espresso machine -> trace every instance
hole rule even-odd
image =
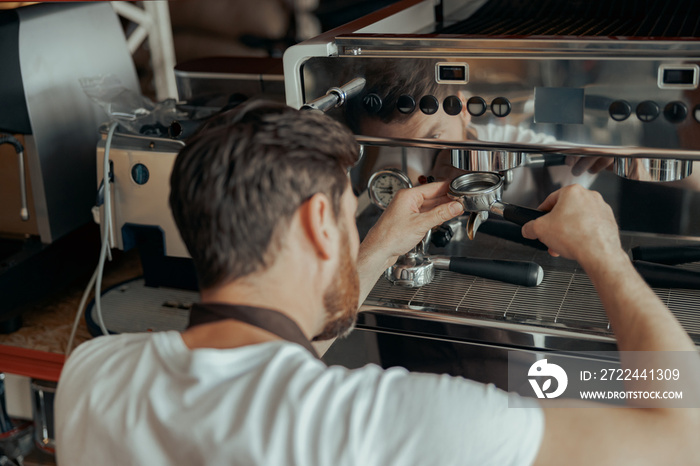
[[[139,90],[139,84],[119,19],[108,2],[87,3],[38,4],[0,11],[0,48],[4,63],[0,77],[0,134],[0,195],[0,297],[0,329],[11,332],[21,324],[18,308],[31,300],[64,286],[86,271],[74,257],[84,257],[99,248],[91,229],[91,209],[95,200],[94,175],[94,148],[98,138],[97,128],[105,119],[105,113],[82,91],[80,79],[112,74],[126,89]]]
[[[696,342],[700,344],[700,291],[698,286],[700,235],[699,217],[700,123],[700,17],[686,0],[647,3],[643,9],[628,0],[580,2],[497,0],[406,0],[292,47],[284,54],[286,103],[300,109],[352,80],[363,79],[363,89],[326,113],[350,126],[365,151],[365,174],[358,215],[359,234],[366,233],[396,191],[434,175],[450,180],[450,196],[464,204],[465,215],[435,230],[379,279],[361,309],[356,332],[332,345],[325,360],[355,368],[372,361],[385,367],[397,365],[413,370],[461,375],[507,388],[506,355],[514,351],[531,363],[540,353],[612,351],[616,348],[610,325],[590,280],[575,261],[551,257],[544,246],[521,237],[519,225],[541,214],[535,210],[549,193],[566,184],[579,183],[600,192],[613,209],[620,224],[622,241],[638,269]],[[449,262],[490,260],[535,263],[538,267],[534,283],[521,283],[463,272]],[[399,152],[398,162],[383,166],[381,154]],[[603,169],[596,174],[582,172],[596,164]]]

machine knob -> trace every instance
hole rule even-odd
[[[616,121],[623,121],[627,119],[631,114],[631,107],[629,103],[623,100],[618,100],[611,103],[609,107],[609,113],[611,118]]]
[[[467,100],[467,111],[473,116],[480,116],[484,114],[487,109],[487,105],[484,99],[478,96],[474,96]]]
[[[367,112],[371,114],[376,114],[381,110],[383,102],[380,96],[375,93],[369,93],[362,98],[363,105]]]
[[[453,116],[458,115],[462,110],[462,103],[460,98],[456,96],[452,95],[445,98],[443,102],[443,108],[445,112],[449,115]]]
[[[431,235],[431,243],[435,246],[441,248],[447,246],[451,240],[453,236],[453,232],[451,228],[447,225],[443,224],[434,228]]]
[[[644,122],[650,122],[656,119],[660,112],[659,106],[655,102],[651,101],[644,101],[639,103],[636,109],[636,112],[638,119]]]
[[[680,123],[686,118],[687,114],[687,107],[682,102],[678,101],[674,101],[667,104],[664,108],[663,112],[665,117],[669,122],[674,123]]]
[[[498,117],[506,117],[511,111],[511,104],[507,98],[501,97],[497,97],[492,101],[491,105],[491,109],[494,115]]]
[[[408,114],[412,113],[415,109],[416,103],[413,97],[406,94],[402,94],[397,100],[397,108],[400,113],[404,114]]]
[[[148,182],[150,175],[148,168],[142,163],[137,163],[132,167],[131,171],[131,175],[134,182],[139,185],[142,185]]]
[[[439,107],[439,102],[434,96],[430,95],[426,95],[420,99],[419,103],[419,107],[424,114],[430,115],[434,114],[438,111]]]

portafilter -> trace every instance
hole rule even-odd
[[[457,177],[449,184],[448,197],[461,203],[465,211],[469,213],[469,217],[466,228],[469,239],[473,239],[480,224],[488,219],[488,212],[492,212],[507,220],[522,226],[526,223],[546,214],[545,212],[506,203],[501,200],[504,181],[501,174],[490,172],[470,172]]]

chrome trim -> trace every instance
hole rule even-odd
[[[469,65],[465,62],[439,62],[435,64],[435,78],[436,82],[440,83],[449,84],[467,84],[469,80]],[[441,79],[439,71],[441,67],[445,67],[446,66],[456,66],[463,67],[465,71],[465,78],[462,80],[445,80]]]
[[[453,149],[451,152],[452,165],[463,170],[472,171],[500,172],[513,169],[523,165],[526,159],[522,152],[514,152],[499,150],[487,151],[489,150],[457,150]]]
[[[503,181],[500,175],[489,172],[471,172],[459,176],[452,180],[449,186],[448,193],[448,197],[461,203],[466,213],[467,212],[489,211],[492,204],[500,199],[503,185]]]
[[[692,161],[684,160],[668,160],[637,158],[632,158],[616,157],[613,166],[616,175],[632,180],[658,182],[677,181],[689,176],[692,172]]]
[[[568,351],[588,350],[593,351],[616,351],[616,341],[612,335],[593,331],[585,332],[579,328],[571,329],[565,324],[560,323],[545,327],[538,326],[536,322],[513,323],[473,318],[455,314],[448,314],[414,306],[409,309],[394,308],[384,305],[363,304],[360,308],[360,313],[357,328],[377,330],[389,330],[404,334],[424,336],[428,335],[441,339],[453,339],[457,341],[472,341],[534,349]],[[426,323],[441,324],[440,332],[434,332]],[[396,320],[396,325],[390,320],[382,320],[382,316],[401,318]]]
[[[698,87],[700,68],[698,65],[690,64],[680,64],[676,65],[672,64],[663,64],[659,65],[657,83],[660,89],[694,89]],[[664,71],[668,69],[681,70],[693,70],[693,80],[691,84],[664,84],[663,79]]]
[[[174,72],[175,76],[184,79],[214,79],[237,80],[250,80],[277,81],[284,82],[284,75],[253,73],[225,73],[217,72],[189,71],[175,70]]]
[[[638,158],[700,160],[700,151],[693,150],[677,149],[650,148],[633,146],[629,147],[556,143],[544,145],[540,144],[527,144],[499,142],[473,141],[469,140],[459,141],[446,141],[427,138],[392,138],[357,135],[356,138],[359,143],[369,146],[380,146],[409,147],[430,149],[485,150],[528,153],[543,154],[555,154],[584,156],[633,157]]]
[[[402,57],[407,55],[429,58],[461,56],[478,57],[548,58],[622,59],[626,58],[665,59],[673,57],[696,59],[700,58],[700,41],[659,40],[615,40],[557,39],[497,39],[471,38],[467,36],[423,36],[419,35],[385,36],[374,34],[353,34],[335,37],[339,57],[351,56],[345,50],[361,49],[361,56]]]

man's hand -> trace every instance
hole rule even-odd
[[[620,243],[618,227],[611,208],[597,191],[588,190],[576,184],[565,187],[554,192],[539,206],[539,210],[550,211],[550,213],[524,225],[521,231],[524,237],[530,239],[538,239],[549,247],[550,254],[576,260],[585,267],[590,262],[624,254]]]
[[[380,251],[388,257],[396,258],[400,255],[405,253],[418,244],[430,229],[445,222],[462,213],[463,209],[460,203],[449,199],[446,194],[449,186],[449,182],[436,182],[409,189],[400,190],[364,240],[374,244],[374,249]]]
[[[368,233],[360,247],[357,265],[360,282],[360,303],[362,303],[383,271],[395,263],[398,257],[416,246],[430,229],[464,212],[460,203],[449,199],[446,194],[449,186],[449,182],[436,182],[413,188],[401,190],[394,197],[387,209]]]

